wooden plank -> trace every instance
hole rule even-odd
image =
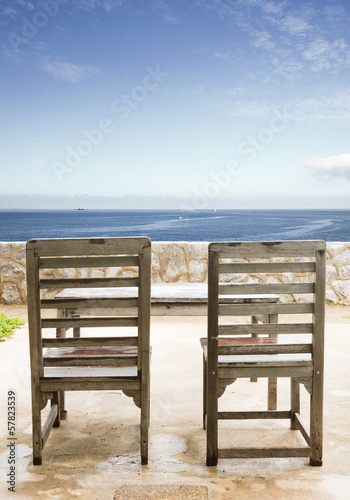
[[[325,318],[326,269],[326,249],[316,251],[316,264],[317,268],[315,280],[315,309],[313,317],[314,326],[313,345],[314,367],[310,414],[310,440],[312,452],[310,461],[311,465],[322,465],[323,435],[323,401],[324,369],[324,340]]]
[[[42,340],[42,345],[44,348],[61,347],[77,347],[100,346],[110,346],[114,347],[121,346],[138,346],[138,340],[136,336],[132,337],[128,336],[124,336],[122,337],[86,337],[74,338],[70,337],[66,338],[48,338]]]
[[[312,344],[278,344],[276,345],[259,345],[223,346],[219,346],[219,355],[234,355],[257,354],[257,355],[264,354],[293,354],[312,353]]]
[[[218,418],[223,420],[228,419],[232,420],[243,419],[291,419],[291,411],[235,411],[233,412],[218,412]]]
[[[313,365],[311,355],[306,353],[302,354],[283,354],[279,355],[273,354],[256,354],[252,352],[248,354],[238,355],[226,355],[219,358],[219,369],[226,367],[229,368],[236,368],[241,367],[243,368],[253,366],[257,368],[261,367],[265,368],[270,367],[287,367],[291,366],[295,367],[300,366],[307,366],[312,367]],[[250,351],[254,351],[253,346]]]
[[[137,366],[138,360],[138,356],[128,357],[105,357],[99,356],[91,357],[70,357],[66,356],[64,357],[56,357],[44,358],[44,367],[56,367],[79,366],[83,367],[88,366],[90,367],[97,366],[123,367],[132,366]]]
[[[139,265],[138,256],[122,256],[114,257],[105,256],[101,257],[66,257],[59,258],[41,257],[39,263],[39,269],[46,269],[65,268],[63,269],[74,268],[109,267],[135,267]]]
[[[208,349],[207,372],[207,403],[207,466],[213,466],[217,465],[218,455],[218,269],[219,259],[216,253],[209,251],[208,260],[208,326],[207,335]]]
[[[57,404],[53,404],[51,408],[42,430],[42,447],[43,449],[45,445],[56,418],[58,414],[58,406]]]
[[[310,457],[311,452],[309,447],[302,447],[298,448],[246,448],[224,449],[218,449],[218,458],[266,458],[279,457],[283,458],[300,457]]]
[[[308,445],[310,446],[311,442],[310,441],[310,437],[303,424],[298,413],[294,413],[292,417],[293,419],[293,421],[297,428],[301,433],[305,440]]]
[[[93,317],[91,318],[48,318],[42,319],[42,328],[79,328],[88,327],[86,328],[95,327],[133,327],[138,326],[138,317],[109,317],[97,318]]]
[[[62,298],[46,299],[41,299],[41,309],[67,309],[78,308],[85,309],[121,307],[125,308],[134,307],[138,306],[138,298],[129,298],[125,297],[123,298],[114,298],[110,299],[106,298],[88,298],[84,299],[74,298],[60,299]]]
[[[312,376],[313,368],[311,364],[307,366],[300,365],[302,366],[279,366],[259,367],[253,366],[225,367],[218,367],[218,377],[225,379],[260,377],[294,377],[306,378]]]
[[[140,391],[140,382],[137,378],[131,379],[133,378],[109,377],[82,377],[64,377],[43,379],[42,386],[46,391],[71,391],[102,390],[125,390]],[[87,367],[91,370],[96,367]],[[76,369],[80,367],[72,367]],[[47,370],[52,368],[45,368]]]
[[[266,293],[279,294],[301,294],[308,293],[306,294],[314,293],[314,283],[252,283],[250,284],[223,284],[219,286],[219,295],[252,294],[262,294]]]
[[[29,331],[30,356],[31,376],[32,419],[33,465],[40,465],[42,461],[42,431],[41,420],[40,397],[40,379],[43,373],[43,365],[41,353],[41,332],[40,301],[39,282],[38,259],[35,255],[33,249],[26,247],[26,262],[27,294],[28,319]]]
[[[140,434],[141,462],[145,466],[148,462],[148,432],[150,420],[150,325],[151,303],[151,248],[146,246],[140,254],[139,283],[139,308],[138,312],[139,320],[139,355],[138,366],[141,379],[140,392],[140,402],[141,411]]]
[[[119,287],[133,287],[138,286],[138,278],[77,278],[67,279],[42,279],[40,282],[40,289],[78,288],[82,288]]]
[[[321,249],[326,250],[326,243],[318,240],[310,241],[287,241],[243,242],[210,243],[209,252],[220,252],[220,257],[223,258],[227,257],[256,258],[267,258],[276,256],[281,257],[313,257],[316,251]]]
[[[313,313],[314,309],[314,303],[275,303],[273,304],[242,304],[238,305],[232,304],[224,304],[219,306],[219,315],[226,316],[235,316],[267,314],[302,314]]]
[[[79,238],[49,239],[31,240],[27,242],[27,248],[35,251],[36,256],[57,256],[75,256],[82,255],[86,256],[95,255],[123,255],[138,254],[142,247],[152,246],[149,238],[145,237],[117,238]]]
[[[219,273],[222,274],[236,273],[234,274],[247,273],[297,273],[314,272],[316,267],[314,262],[270,262],[266,263],[252,262],[247,263],[219,263]]]
[[[219,335],[225,335],[256,334],[309,334],[313,332],[313,323],[298,323],[284,324],[280,323],[276,324],[271,324],[266,323],[262,324],[245,324],[219,325]]]

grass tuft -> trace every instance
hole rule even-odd
[[[7,338],[11,338],[14,332],[18,326],[26,324],[24,320],[19,318],[10,318],[6,317],[4,313],[2,311],[0,314],[0,341],[4,341]]]

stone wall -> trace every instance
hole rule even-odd
[[[152,282],[205,282],[207,278],[207,253],[208,243],[196,242],[152,242]],[[26,303],[25,260],[25,243],[20,242],[16,243],[0,243],[0,303],[9,304],[17,304]],[[350,304],[350,243],[336,242],[327,243],[327,301],[338,304]],[[55,271],[57,277],[80,277],[127,276],[133,275],[132,267],[117,270],[111,269],[81,269],[75,275],[73,270],[61,271]],[[284,273],[273,276],[268,276],[265,282],[289,282],[291,276]],[[239,275],[239,282],[256,282],[255,276]],[[298,296],[290,296],[289,300],[301,300]],[[54,271],[48,269],[48,274],[53,278]]]

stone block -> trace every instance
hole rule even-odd
[[[22,246],[20,246],[17,250],[13,251],[13,259],[21,264],[25,266],[26,264],[26,253],[24,245]]]
[[[183,248],[176,246],[172,246],[167,254],[166,262],[164,262],[164,274],[167,282],[171,282],[178,281],[179,278],[188,271],[184,252]]]
[[[0,264],[0,272],[1,280],[4,281],[17,281],[19,282],[25,278],[26,274],[26,273],[25,269],[16,264],[9,260],[6,260],[1,263]]]
[[[6,257],[10,253],[9,248],[10,248],[8,243],[0,243],[0,258]]]
[[[337,270],[334,266],[330,265],[327,265],[326,268],[326,278],[327,282],[328,280],[336,278],[338,273],[337,274]]]
[[[339,277],[342,279],[346,279],[350,277],[350,265],[344,265],[339,267]]]
[[[350,301],[350,280],[336,280],[332,282],[332,284],[336,291],[338,291],[344,296],[347,301]]]
[[[335,303],[336,305],[339,301],[338,297],[334,291],[330,286],[327,286],[326,289],[326,301],[329,301]]]
[[[348,247],[347,247],[340,253],[335,256],[333,260],[334,260],[335,263],[350,264],[350,248]]]
[[[14,284],[9,284],[5,283],[3,287],[2,296],[1,295],[2,301],[3,303],[8,304],[20,304],[23,302],[19,291],[16,285]]]
[[[207,272],[207,260],[194,260],[189,263],[190,274],[190,281],[193,282],[203,282],[206,276]]]
[[[208,243],[206,242],[189,242],[187,248],[187,250],[188,256],[190,260],[198,260],[207,259],[208,255]]]

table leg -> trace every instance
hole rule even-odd
[[[59,405],[59,416],[60,420],[66,420],[67,418],[67,412],[65,409],[65,395],[64,391],[59,391],[57,401]],[[62,338],[66,337],[66,329],[64,328],[60,328],[56,329],[56,337],[58,338]],[[63,318],[67,317],[67,311],[64,309],[58,309],[57,312],[57,317],[59,318]],[[58,426],[57,422],[55,426]]]

